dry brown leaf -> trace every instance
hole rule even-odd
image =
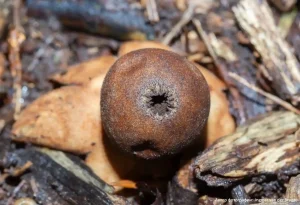
[[[99,75],[105,75],[116,60],[116,57],[112,56],[100,56],[102,57],[95,58],[85,62],[75,65],[69,67],[66,73],[55,74],[55,75],[51,77],[51,80],[58,82],[62,84],[75,84],[80,85],[88,83],[94,78]]]
[[[86,153],[99,144],[99,136],[101,136],[102,132],[100,124],[100,91],[96,92],[97,89],[93,90],[88,87],[76,86],[68,86],[55,90],[54,90],[39,98],[31,104],[23,111],[13,127],[13,140],[32,143],[75,153]]]
[[[133,170],[133,168],[135,161],[131,158],[123,155],[123,153],[120,153],[119,150],[111,146],[111,144],[105,139],[104,135],[100,140],[99,146],[95,147],[91,153],[87,156],[86,160],[86,164],[92,169],[94,173],[108,184],[112,184],[119,181],[127,176],[129,172]]]
[[[83,63],[75,66],[70,72],[61,78],[56,78],[59,83],[89,83],[83,86],[67,86],[50,92],[39,98],[30,105],[21,113],[20,117],[13,126],[13,139],[17,141],[28,142],[53,148],[76,153],[86,153],[91,151],[95,147],[99,145],[99,141],[102,137],[102,130],[100,116],[100,91],[105,76],[111,65],[115,61],[115,57],[111,56],[104,56]],[[93,79],[85,81],[87,76],[92,74]]]
[[[171,51],[172,49],[169,47],[163,44],[157,42],[151,41],[130,41],[122,44],[119,49],[118,54],[119,57],[135,50],[149,48],[158,48]]]
[[[100,115],[100,90],[105,76],[104,74],[94,78],[87,86],[68,86],[52,91],[36,100],[23,111],[18,121],[14,124],[13,129],[14,134],[13,139],[17,141],[28,142],[61,150],[68,151],[80,154],[91,152],[88,156],[86,160],[87,165],[102,179],[108,183],[116,182],[122,179],[132,168],[135,162],[131,158],[124,156],[112,147],[109,143],[105,141],[102,129]]]

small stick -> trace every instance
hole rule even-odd
[[[267,98],[280,105],[286,109],[299,115],[300,114],[300,110],[297,109],[287,102],[274,95],[264,91],[261,89],[252,84],[248,83],[245,79],[238,75],[234,73],[230,72],[229,71],[229,76],[234,79],[240,83],[253,90]]]
[[[34,70],[35,66],[39,63],[39,59],[43,56],[48,46],[53,42],[54,38],[55,37],[51,36],[47,38],[46,37],[45,43],[34,55],[33,59],[29,65],[27,69],[29,70],[27,71],[31,71]]]
[[[28,161],[21,167],[19,167],[15,169],[11,172],[5,173],[1,175],[0,176],[0,184],[1,184],[5,181],[7,177],[11,176],[16,177],[21,175],[32,166],[33,163],[29,161]]]
[[[36,197],[38,193],[38,186],[36,182],[34,177],[31,177],[30,182],[31,188],[33,192],[33,196]]]
[[[209,52],[209,53],[215,62],[216,64],[217,62],[217,57],[212,47],[209,43],[209,39],[207,34],[206,33],[203,29],[201,23],[198,19],[193,19],[192,22],[200,36],[204,43],[206,47]]]
[[[30,161],[27,161],[23,166],[15,169],[10,175],[14,177],[20,176],[21,175],[33,165],[34,164]]]
[[[235,103],[235,107],[237,108],[239,115],[241,119],[241,123],[244,123],[246,120],[246,115],[242,104],[240,99],[240,95],[236,88],[234,88],[231,86],[229,86],[233,84],[232,83],[226,74],[228,72],[226,68],[222,65],[218,59],[217,55],[214,50],[210,42],[209,37],[205,31],[203,29],[201,22],[197,19],[194,18],[192,21],[194,26],[195,26],[196,30],[200,36],[204,43],[218,70],[219,73],[229,88],[229,90],[234,99]]]
[[[14,203],[12,203],[14,198],[23,186],[25,185],[26,181],[24,180],[23,179],[13,191],[11,196],[8,200],[6,204],[7,205],[11,205]]]
[[[112,186],[122,187],[124,188],[133,189],[137,189],[137,187],[136,183],[130,180],[122,180],[115,182],[111,183]]]
[[[146,4],[146,8],[149,20],[152,22],[158,22],[160,20],[159,17],[157,9],[157,5],[155,0],[147,0]]]
[[[14,2],[13,19],[13,28],[10,30],[8,38],[9,50],[8,59],[9,57],[10,64],[11,74],[13,78],[13,87],[14,89],[13,102],[15,106],[14,113],[14,119],[18,119],[17,118],[21,110],[21,103],[20,101],[22,97],[21,87],[22,87],[21,83],[22,79],[22,66],[20,58],[20,46],[23,42],[25,40],[25,36],[23,32],[22,33],[22,28],[20,22],[20,17],[19,15],[20,11],[21,0],[15,0]]]
[[[191,21],[192,17],[193,19],[194,11],[195,7],[193,3],[190,3],[188,7],[184,13],[183,14],[181,18],[177,23],[171,30],[164,38],[162,41],[162,43],[166,45],[170,44],[171,40],[180,32],[183,26],[184,26]]]

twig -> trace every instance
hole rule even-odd
[[[20,46],[23,42],[25,40],[25,36],[22,30],[20,22],[20,17],[19,15],[20,11],[21,0],[15,0],[14,2],[13,19],[13,28],[10,30],[8,38],[9,50],[9,54],[8,56],[10,63],[11,74],[13,78],[13,87],[14,89],[13,102],[15,106],[14,113],[14,119],[18,119],[17,118],[21,110],[21,103],[20,99],[22,98],[21,88],[22,74],[22,66],[20,58]]]
[[[241,119],[241,123],[244,123],[246,120],[246,115],[243,106],[240,99],[240,95],[236,88],[235,88],[229,85],[233,85],[232,84],[231,80],[227,77],[226,72],[227,74],[227,70],[219,61],[217,55],[213,48],[208,35],[207,34],[203,29],[201,23],[198,19],[193,19],[192,21],[197,31],[204,43],[217,68],[218,68],[219,73],[229,88],[229,90],[234,99],[235,105],[236,109],[237,108],[239,115]]]
[[[38,63],[40,58],[43,56],[48,46],[53,42],[54,38],[54,36],[49,36],[51,37],[46,38],[45,43],[34,55],[33,59],[29,65],[27,69],[29,70],[27,71],[31,71],[34,70],[34,69]]]
[[[182,17],[177,23],[171,30],[164,38],[162,41],[162,43],[167,45],[170,44],[171,40],[181,31],[182,27],[186,25],[186,24],[190,22],[193,17],[195,8],[195,5],[191,3],[190,3],[188,7],[184,13],[183,13]]]
[[[137,189],[137,184],[134,182],[130,180],[122,180],[115,182],[111,183],[112,186],[122,187],[124,188],[133,189]]]
[[[16,177],[21,175],[33,165],[33,163],[29,161],[27,162],[21,167],[16,168],[11,172],[5,173],[1,175],[0,176],[0,184],[4,182],[5,181],[7,177],[11,176]]]
[[[15,169],[14,170],[10,175],[14,177],[20,176],[21,175],[33,165],[33,163],[29,161],[27,161],[23,166]]]
[[[36,197],[38,193],[38,186],[34,177],[31,177],[30,182],[31,187],[33,192],[33,196]]]
[[[23,179],[13,191],[11,196],[10,197],[7,201],[6,205],[12,205],[12,203],[13,199],[23,186],[25,185],[26,181],[24,180]]]
[[[198,19],[193,19],[192,22],[200,36],[204,43],[206,47],[209,52],[209,53],[215,62],[216,64],[217,60],[217,57],[212,47],[209,43],[209,39],[207,34],[206,33],[203,29],[201,23]]]
[[[253,90],[267,98],[280,105],[286,109],[297,114],[300,114],[300,110],[297,109],[287,102],[272,94],[268,93],[257,87],[256,86],[249,83],[243,78],[240,76],[234,73],[230,72],[228,75],[232,78],[239,82],[240,83]]]
[[[160,20],[159,17],[157,9],[156,1],[154,0],[147,0],[146,4],[146,8],[149,20],[152,22],[158,22]]]

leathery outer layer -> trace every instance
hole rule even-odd
[[[144,159],[153,159],[173,155],[179,152],[192,143],[199,136],[204,125],[208,117],[210,105],[209,88],[204,78],[198,69],[184,58],[172,52],[160,49],[141,49],[127,54],[121,57],[111,68],[106,76],[102,87],[101,96],[101,116],[105,131],[109,138],[119,147],[123,150]]]

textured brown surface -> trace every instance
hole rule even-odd
[[[109,136],[119,147],[128,152],[143,158],[157,158],[161,156],[171,155],[180,152],[183,148],[192,143],[195,138],[199,136],[208,116],[210,100],[209,95],[209,90],[206,82],[200,71],[193,65],[183,58],[174,53],[160,49],[144,49],[132,52],[120,58],[112,67],[105,78],[101,95],[101,113],[105,130]],[[166,101],[162,103],[153,103],[153,96],[162,96],[165,95]]]
[[[214,141],[221,137],[232,133],[235,129],[235,122],[233,118],[230,113],[229,106],[226,96],[224,92],[227,88],[224,82],[207,69],[203,67],[198,64],[195,64],[200,71],[203,75],[209,87],[210,93],[210,108],[209,117],[205,127],[203,130],[204,132],[200,139],[198,141],[203,144],[203,138],[205,135],[205,146],[207,147],[211,145]],[[150,48],[158,48],[171,51],[171,48],[163,44],[157,42],[149,41],[130,41],[122,44],[119,49],[118,56],[122,56],[128,53],[139,49]],[[201,151],[198,149],[202,146],[197,146],[198,151]]]
[[[210,186],[221,186],[228,187],[235,181],[243,179],[252,176],[266,173],[275,175],[280,173],[280,170],[286,168],[293,166],[297,167],[300,158],[299,143],[300,116],[290,112],[273,112],[244,126],[240,126],[233,134],[223,137],[215,142],[212,146],[205,150],[201,155],[197,157],[194,166],[197,178],[204,181]],[[297,173],[300,169],[293,170]]]

